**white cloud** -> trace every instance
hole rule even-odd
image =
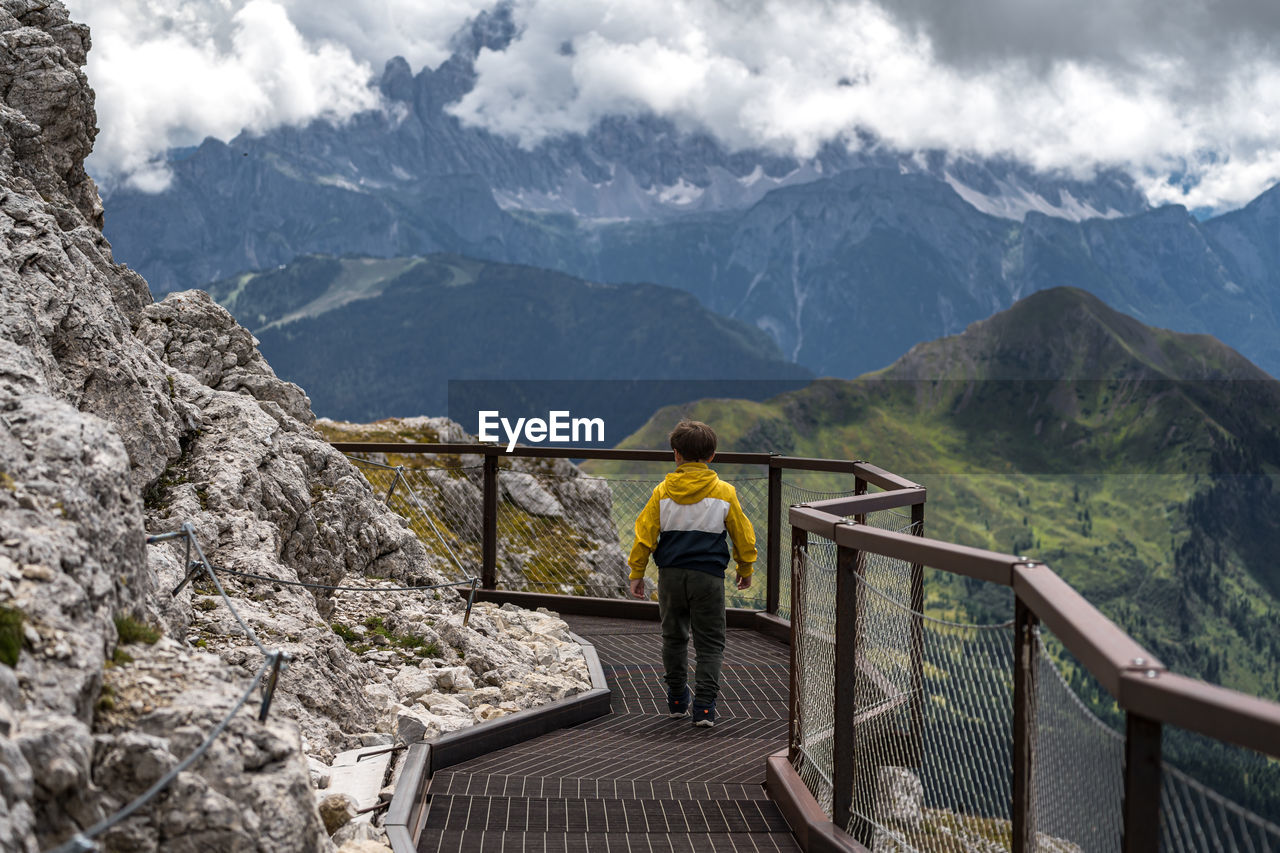
[[[685,128],[708,131],[732,147],[764,146],[804,156],[830,140],[854,140],[865,130],[893,148],[1014,157],[1036,167],[1086,175],[1099,166],[1126,168],[1156,201],[1220,208],[1242,204],[1280,178],[1280,57],[1280,5],[1242,0],[1085,0],[1070,9],[1050,0],[882,0],[511,0],[517,38],[503,51],[482,50],[477,60],[478,86],[453,109],[462,119],[533,145],[549,136],[586,130],[605,115],[657,112]],[[102,133],[91,166],[101,177],[131,176],[135,185],[155,189],[167,178],[155,159],[166,147],[323,118],[340,119],[377,103],[368,81],[392,55],[404,55],[416,69],[444,61],[455,32],[492,0],[68,0],[74,14],[94,28],[89,74],[97,92]]]
[[[88,166],[107,183],[123,179],[148,192],[164,189],[170,176],[159,159],[169,147],[199,143],[208,135],[227,140],[244,130],[259,132],[281,125],[302,124],[317,118],[340,120],[378,105],[378,95],[369,84],[385,60],[398,53],[420,64],[437,64],[448,56],[448,40],[479,6],[475,0],[421,4],[407,0],[324,4],[291,0],[69,0],[72,16],[89,24],[93,39],[88,68],[102,129]]]
[[[1214,56],[1185,48],[1188,34],[1166,21],[1158,29],[1171,34],[1167,52],[1150,38],[1133,40],[1143,49],[1115,58],[1128,28],[1143,26],[1142,0],[1130,2],[1093,55],[1081,55],[1076,39],[1059,39],[1069,48],[1055,56],[1043,33],[1032,33],[1042,54],[1030,56],[1015,42],[1003,49],[950,62],[941,58],[928,27],[909,25],[876,3],[803,0],[758,3],[721,0],[518,0],[513,8],[519,35],[505,51],[483,50],[477,61],[478,85],[454,109],[461,119],[533,144],[550,135],[585,130],[606,114],[656,111],[687,127],[706,129],[734,147],[763,145],[804,155],[831,139],[853,139],[853,129],[869,131],[889,146],[906,150],[942,148],[959,154],[1012,156],[1036,167],[1086,175],[1099,166],[1126,168],[1151,189],[1153,200],[1217,207],[1241,204],[1280,178],[1280,62],[1248,40],[1236,40],[1240,53]],[[1190,190],[1160,184],[1169,173],[1181,175]],[[1187,12],[1187,22],[1203,22],[1199,8]],[[1006,12],[1009,4],[992,1],[987,11]],[[1092,33],[1098,29],[1082,19],[1075,25]]]

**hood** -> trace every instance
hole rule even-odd
[[[666,495],[676,502],[682,504],[695,503],[708,495],[719,480],[717,474],[704,463],[695,462],[681,464],[675,472],[668,473],[665,478]]]

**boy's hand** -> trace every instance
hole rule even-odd
[[[630,591],[631,595],[642,600],[646,597],[645,592],[645,585],[644,578],[630,579]]]
[[[746,590],[751,586],[753,574],[745,576],[738,574],[736,582],[736,586],[738,590]]]

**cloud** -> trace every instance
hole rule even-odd
[[[865,144],[866,134],[897,150],[937,149],[960,155],[1011,157],[1038,168],[1086,177],[1099,167],[1120,167],[1135,176],[1154,202],[1181,202],[1193,207],[1224,208],[1242,204],[1280,178],[1280,4],[1269,0],[881,0],[508,0],[517,32],[509,46],[477,55],[477,87],[452,108],[462,120],[534,145],[550,136],[585,131],[606,115],[659,113],[686,129],[707,131],[735,149],[758,146],[805,156],[827,143]],[[393,55],[404,55],[415,68],[436,66],[447,57],[457,30],[497,0],[70,0],[71,11],[94,28],[89,73],[97,92],[102,133],[90,167],[99,175],[155,189],[168,178],[157,157],[170,146],[323,118],[338,120],[377,104],[369,79]]]
[[[518,35],[503,51],[483,50],[477,59],[478,84],[454,109],[463,121],[516,137],[528,147],[551,135],[584,131],[606,114],[657,112],[688,128],[707,130],[734,147],[761,145],[806,156],[829,140],[858,140],[855,130],[868,131],[884,144],[902,150],[940,149],[963,155],[1012,157],[1038,168],[1086,176],[1100,166],[1131,171],[1156,201],[1180,201],[1196,208],[1240,205],[1280,178],[1280,63],[1270,45],[1280,26],[1275,4],[1225,0],[1213,6],[1181,0],[1082,0],[1078,5],[1046,0],[909,0],[894,5],[826,0],[516,0],[513,11]]]
[[[209,136],[228,140],[243,130],[261,132],[277,126],[302,124],[318,118],[338,121],[378,105],[378,94],[370,85],[376,70],[393,55],[402,55],[419,64],[437,64],[448,56],[448,40],[481,5],[474,0],[422,3],[407,0],[355,3],[315,3],[295,0],[69,0],[72,16],[90,25],[93,41],[87,72],[96,92],[101,132],[88,166],[106,184],[123,180],[150,192],[165,188],[170,176],[161,159],[167,148],[197,143]]]

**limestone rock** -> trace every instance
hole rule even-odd
[[[922,781],[916,773],[905,767],[884,766],[877,769],[877,784],[875,804],[876,814],[881,822],[896,829],[915,831],[920,830],[924,817],[924,794]]]
[[[318,808],[327,833],[331,835],[355,818],[358,812],[358,804],[350,795],[343,793],[337,793],[324,796],[319,800]]]
[[[564,515],[564,510],[559,501],[530,474],[519,471],[501,471],[499,477],[499,482],[503,495],[519,508],[534,516],[559,517]]]
[[[57,0],[0,0],[0,607],[21,624],[22,647],[14,668],[0,664],[0,852],[47,850],[126,804],[198,747],[241,697],[265,658],[206,576],[173,593],[190,568],[182,541],[146,546],[147,536],[190,524],[239,615],[267,649],[288,652],[266,723],[257,721],[257,693],[200,760],[178,776],[164,793],[98,840],[107,851],[241,851],[303,853],[332,849],[313,796],[335,754],[362,744],[383,742],[416,719],[419,737],[475,724],[474,705],[514,711],[587,686],[585,666],[558,619],[477,606],[472,627],[462,626],[462,604],[454,595],[393,592],[388,588],[439,583],[458,574],[445,555],[428,549],[375,495],[363,475],[316,432],[306,393],[275,376],[250,334],[202,292],[175,293],[156,304],[140,276],[115,263],[101,231],[102,204],[82,165],[96,135],[93,96],[83,72],[90,37]],[[524,502],[574,519],[599,513],[605,495],[560,493],[530,469]],[[473,499],[478,484],[464,476],[432,490]],[[376,588],[368,595],[309,588],[298,584]],[[498,674],[527,684],[522,692],[502,688]],[[447,440],[466,440],[459,428],[440,422]],[[552,466],[558,483],[577,469]]]
[[[376,841],[366,840],[354,840],[345,842],[338,850],[338,853],[390,853],[391,849],[390,846]]]

